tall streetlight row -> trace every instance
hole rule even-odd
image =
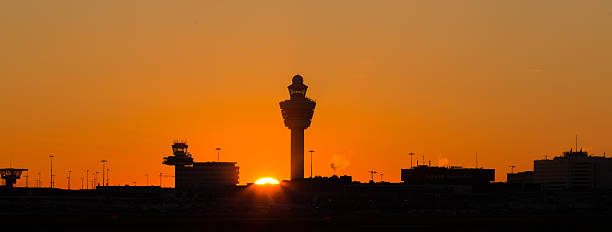
[[[105,167],[107,162],[108,164],[108,160],[101,160],[102,166],[102,186],[109,186],[109,173],[110,169]],[[53,172],[53,158],[55,158],[55,155],[51,154],[48,156],[50,159],[50,185],[49,183],[50,188],[54,188],[55,184],[54,177],[56,176]],[[84,186],[87,190],[89,187],[89,169],[87,169],[85,178],[81,177],[81,190]],[[70,191],[71,187],[71,172],[72,172],[69,168],[67,171],[68,175],[67,176],[67,187]],[[42,173],[38,172],[38,179],[33,181],[37,182],[36,183],[36,187],[40,188],[42,184],[41,179],[41,174]],[[92,183],[92,188],[95,188],[95,183],[97,183],[97,176],[99,172],[95,172]],[[26,176],[26,189],[29,185],[29,171]]]

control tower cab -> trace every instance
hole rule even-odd
[[[6,168],[4,169],[0,169],[0,175],[2,179],[3,179],[7,188],[13,188],[14,184],[15,184],[17,179],[20,179],[21,175],[23,171],[27,171],[29,169],[18,169],[10,168]]]

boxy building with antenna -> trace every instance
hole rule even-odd
[[[562,156],[555,157],[552,159],[534,160],[534,182],[541,185],[543,190],[585,189],[612,189],[612,158],[605,157],[605,152],[603,156],[589,156],[588,152],[580,150],[580,151],[570,149],[570,152],[564,152]]]
[[[187,191],[209,189],[220,189],[238,185],[239,169],[236,162],[194,162],[191,154],[187,151],[188,145],[184,142],[175,142],[172,146],[173,155],[164,158],[163,164],[175,166],[175,186],[178,191]]]

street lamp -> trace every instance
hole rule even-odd
[[[50,188],[53,188],[53,160],[54,156],[52,153],[50,156],[49,154],[50,160]]]
[[[70,190],[71,188],[70,189],[71,175],[71,171],[69,168],[68,172],[67,181],[67,189]]]
[[[105,164],[109,161],[105,160],[101,160],[100,162],[101,162],[103,167],[102,168],[102,186],[105,186]]]
[[[413,164],[412,159],[413,161],[413,156],[416,154],[412,152],[409,153],[410,159],[411,163],[410,161],[411,167],[410,165],[411,169],[413,168]]]

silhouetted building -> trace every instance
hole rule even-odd
[[[4,180],[6,188],[13,188],[14,184],[15,184],[17,179],[20,179],[22,171],[27,171],[27,169],[18,169],[10,168],[6,168],[4,169],[0,169],[0,175],[3,180]]]
[[[163,164],[175,166],[175,186],[177,190],[194,190],[210,188],[215,188],[235,186],[238,182],[239,174],[239,168],[236,162],[194,162],[189,152],[187,152],[188,144],[181,142],[177,142],[172,145],[173,155],[164,158]]]
[[[514,184],[533,184],[535,183],[534,172],[532,171],[527,171],[523,172],[513,173],[508,173],[507,176],[507,183]]]
[[[471,185],[488,184],[495,179],[495,169],[470,168],[452,167],[449,168],[445,167],[433,167],[425,165],[421,165],[411,169],[401,169],[401,179],[403,183],[410,184],[431,184],[454,185]]]
[[[120,192],[125,193],[144,192],[153,192],[157,191],[158,192],[162,190],[163,189],[159,186],[132,186],[127,185],[123,186],[96,186],[96,190],[100,192]]]
[[[352,177],[346,175],[340,176],[334,175],[330,177],[315,176],[311,178],[305,178],[300,180],[284,181],[281,184],[284,188],[289,189],[292,191],[301,192],[299,193],[315,192],[321,193],[322,192],[343,192],[346,186],[353,184]]]
[[[328,177],[316,176],[312,178],[306,178],[305,181],[308,182],[312,183],[329,184],[340,184],[344,185],[348,184],[352,184],[352,176],[349,176],[345,175],[341,176],[333,175],[334,176]]]
[[[535,182],[542,185],[543,190],[583,189],[591,189],[612,188],[612,159],[603,157],[589,156],[587,152],[570,150],[569,152],[564,152],[562,156],[555,157],[551,160],[534,160],[534,172]]]
[[[299,180],[304,178],[304,130],[310,126],[316,103],[305,96],[308,86],[303,84],[303,78],[299,75],[295,75],[292,80],[292,84],[288,88],[290,95],[290,100],[286,100],[279,103],[285,126],[291,130],[291,180]]]

